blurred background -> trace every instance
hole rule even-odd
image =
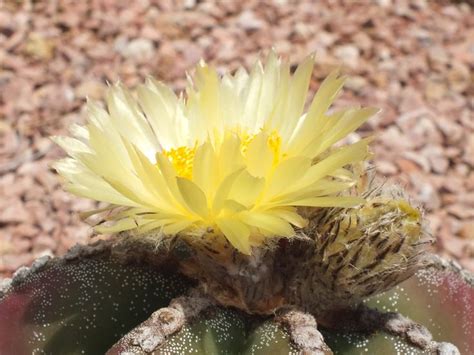
[[[333,67],[341,66],[350,77],[336,106],[355,104],[377,106],[383,109],[383,113],[362,128],[364,134],[374,132],[377,136],[374,146],[377,173],[404,186],[415,201],[423,204],[436,241],[435,250],[443,256],[454,259],[470,270],[474,270],[474,13],[469,1],[388,0],[360,1],[224,0],[220,1],[178,0],[5,1],[0,0],[0,276],[7,276],[17,268],[45,254],[60,255],[77,242],[86,243],[91,239],[91,228],[79,220],[78,212],[95,207],[92,202],[74,197],[61,189],[58,178],[49,167],[50,162],[64,154],[47,138],[53,134],[65,134],[69,125],[74,122],[83,123],[85,118],[83,107],[86,95],[95,99],[101,99],[108,82],[121,81],[132,87],[150,75],[171,84],[178,91],[185,85],[185,75],[201,57],[223,70],[233,70],[242,64],[249,68],[259,55],[273,48],[296,65],[310,52],[316,52],[317,62],[311,86],[313,92]]]

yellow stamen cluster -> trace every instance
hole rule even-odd
[[[169,151],[165,150],[161,153],[169,159],[177,173],[178,176],[186,178],[191,179],[192,175],[193,161],[196,151],[196,147],[191,148],[186,146],[175,148],[171,148]]]

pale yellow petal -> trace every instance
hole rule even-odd
[[[292,135],[299,118],[302,114],[306,99],[314,63],[314,56],[311,55],[306,58],[303,63],[298,66],[291,80],[289,92],[288,91],[287,106],[284,115],[286,119],[281,129],[282,135],[283,137],[288,139]],[[283,132],[289,132],[286,134]]]
[[[163,233],[169,235],[174,235],[180,232],[181,232],[189,227],[193,224],[193,220],[185,220],[181,221],[169,224],[163,227]]]
[[[80,140],[69,137],[59,136],[52,136],[51,139],[72,157],[77,157],[77,153],[90,153],[91,151],[87,144]]]
[[[239,212],[244,211],[248,209],[248,207],[234,200],[228,199],[224,201],[223,208],[223,215],[233,215]]]
[[[155,205],[153,200],[149,199],[145,199],[139,196],[136,189],[130,188],[119,180],[115,178],[109,177],[103,177],[104,180],[118,192],[130,200],[134,202],[138,205],[144,205],[149,207],[153,207]],[[160,202],[156,201],[157,205]]]
[[[239,67],[231,79],[232,84],[234,89],[236,93],[240,94],[248,83],[249,77],[249,75],[244,67]]]
[[[243,101],[244,105],[243,116],[240,120],[241,125],[249,130],[249,132],[254,133],[256,129],[261,123],[259,123],[259,108],[261,100],[263,80],[263,69],[261,63],[257,62],[254,66],[248,80],[248,85],[245,89],[244,93],[245,97]]]
[[[311,159],[301,156],[297,156],[285,160],[280,163],[276,168],[272,176],[271,181],[265,195],[265,200],[273,198],[278,194],[287,189],[297,182],[310,167],[311,165]]]
[[[219,104],[221,115],[220,117],[223,121],[224,127],[235,127],[239,125],[241,117],[243,117],[243,106],[239,90],[235,88],[233,78],[228,74],[224,76],[220,84],[219,95]]]
[[[294,154],[298,154],[316,137],[321,137],[325,123],[324,120],[326,118],[325,114],[344,84],[344,78],[339,77],[339,71],[334,71],[324,80],[313,99],[307,114],[301,116],[289,140],[289,149]]]
[[[379,111],[375,108],[364,108],[362,109],[355,109],[348,111],[339,119],[332,122],[330,128],[327,129],[323,137],[314,140],[303,150],[302,154],[310,157],[314,157],[323,152],[331,146],[355,130],[372,116]]]
[[[87,129],[83,126],[81,126],[75,123],[73,123],[69,129],[69,130],[74,137],[84,142],[85,144],[89,139],[89,135]]]
[[[157,151],[160,151],[160,145],[149,124],[139,109],[137,103],[133,100],[128,92],[119,86],[114,86],[109,91],[107,95],[107,107],[111,116],[111,123],[120,134],[139,148],[149,159],[153,159]]]
[[[243,168],[228,175],[222,182],[219,186],[216,192],[213,202],[212,206],[213,212],[217,214],[224,206],[224,202],[227,200],[232,187],[237,177],[243,172]]]
[[[203,218],[207,218],[209,212],[207,204],[207,200],[204,193],[196,184],[189,180],[181,177],[177,177],[177,184],[182,196],[184,201],[190,210]]]
[[[281,63],[279,71],[278,87],[275,94],[275,101],[271,112],[266,121],[266,127],[268,127],[270,131],[275,130],[279,132],[283,136],[285,132],[282,131],[282,127],[283,127],[287,118],[285,114],[288,101],[288,95],[290,84],[291,77],[290,76],[289,63]],[[287,138],[285,135],[285,139]]]
[[[276,97],[280,84],[279,82],[280,78],[280,70],[279,66],[280,62],[275,52],[271,51],[267,58],[267,60],[264,67],[261,87],[260,98],[256,112],[254,131],[258,131],[262,127],[266,126],[266,121],[272,112],[276,102]]]
[[[133,159],[134,165],[138,174],[142,179],[144,187],[153,194],[156,199],[159,200],[159,206],[163,209],[167,209],[174,212],[178,212],[180,210],[176,203],[173,203],[173,197],[159,168],[148,160],[140,150],[135,147],[129,147],[129,154]]]
[[[343,191],[347,191],[350,187],[354,186],[355,182],[345,182],[322,180],[318,180],[316,183],[296,191],[283,194],[277,198],[271,201],[267,204],[268,206],[283,205],[291,205],[295,201],[310,198],[330,195],[334,195]]]
[[[156,220],[148,221],[140,225],[137,230],[140,233],[144,234],[156,229],[162,229],[163,226],[168,225],[172,223],[176,223],[176,219],[158,219],[160,220]]]
[[[172,165],[167,158],[160,153],[156,154],[156,163],[159,168],[167,187],[172,196],[177,203],[184,205],[184,201],[180,191],[177,185],[176,174]]]
[[[268,136],[263,132],[261,132],[255,136],[249,144],[247,150],[245,154],[245,158],[247,165],[248,170],[251,175],[258,177],[265,177],[268,173],[272,165],[273,161],[273,153],[268,144]]]
[[[237,134],[231,133],[227,134],[220,148],[218,160],[218,173],[221,179],[226,177],[231,174],[237,170],[242,169],[245,163],[241,151],[241,143],[240,139]]]
[[[194,104],[193,110],[197,111],[198,115],[198,122],[196,122],[202,130],[212,137],[214,137],[214,129],[220,131],[221,127],[219,99],[219,81],[217,73],[215,69],[202,62],[196,67],[195,82],[197,90],[194,95],[191,95],[189,104]]]
[[[292,206],[301,206],[324,207],[353,207],[362,203],[366,200],[360,197],[350,196],[331,196],[329,197],[317,197],[304,199],[290,202]]]
[[[78,161],[70,158],[57,161],[53,164],[53,168],[63,177],[68,181],[66,188],[70,192],[80,196],[93,199],[99,201],[107,202],[119,205],[132,206],[136,205],[136,203],[126,198],[115,190],[100,177],[92,172]]]
[[[234,200],[246,206],[252,206],[260,195],[265,184],[265,180],[262,178],[251,176],[248,172],[244,170],[237,176],[228,195],[229,199]]]
[[[76,182],[74,183],[68,183],[64,186],[65,190],[77,196],[88,198],[93,200],[98,201],[106,202],[118,205],[127,206],[139,206],[136,202],[130,200],[113,189],[107,184],[104,182],[107,187],[102,189],[98,188],[91,188],[86,185],[80,185]],[[113,192],[108,191],[107,186],[111,188]]]
[[[291,207],[287,208],[277,208],[269,210],[268,212],[278,217],[283,219],[296,226],[300,228],[303,228],[307,226],[308,222],[308,220],[304,218],[297,213],[296,208],[292,208]]]
[[[283,236],[287,237],[292,236],[295,234],[294,230],[288,222],[269,213],[262,213],[251,211],[240,212],[241,220],[247,224],[255,227],[269,232],[276,236]]]
[[[150,124],[159,140],[161,145],[165,147],[180,146],[174,128],[174,119],[176,111],[178,105],[177,98],[171,90],[162,84],[152,81],[148,81],[147,84],[138,87],[138,96],[140,104],[143,109]]]
[[[353,181],[355,177],[353,172],[349,170],[344,168],[339,168],[341,169],[337,169],[330,174],[329,175],[329,176],[342,180],[349,181]]]
[[[215,189],[218,182],[217,162],[214,150],[210,142],[206,142],[197,148],[195,154],[193,162],[192,181],[197,184],[209,199],[213,198]]]
[[[245,254],[249,255],[251,251],[250,246],[249,238],[250,234],[250,230],[245,224],[240,221],[236,219],[230,218],[220,218],[216,220],[216,223],[219,228],[224,234],[229,241],[236,249]]]
[[[329,155],[328,157],[312,166],[301,180],[297,184],[299,189],[307,186],[328,175],[337,169],[345,166],[345,165],[365,159],[368,155],[368,144],[369,140],[365,139],[351,145],[343,147]]]

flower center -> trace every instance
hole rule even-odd
[[[182,146],[177,148],[172,148],[168,150],[163,150],[162,153],[172,164],[178,176],[192,180],[193,162],[197,147],[192,147]],[[268,137],[267,143],[273,153],[274,158],[273,160],[273,164],[277,164],[281,157],[281,136],[274,130]],[[250,135],[245,133],[241,138],[240,150],[245,157],[249,145],[255,137],[255,134]]]
[[[177,148],[172,148],[169,150],[164,150],[163,155],[167,157],[172,164],[178,176],[190,179],[192,178],[192,172],[193,162],[196,150],[196,146],[191,148],[186,146],[182,146]]]

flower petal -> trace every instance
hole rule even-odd
[[[207,218],[209,211],[207,205],[207,201],[206,197],[204,193],[196,184],[189,180],[181,177],[177,177],[177,184],[182,196],[184,201],[191,211],[203,218]]]
[[[251,141],[248,146],[245,156],[248,170],[251,175],[258,177],[263,177],[267,175],[272,165],[273,161],[273,153],[270,148],[268,144],[268,135],[263,132],[259,132]]]
[[[245,254],[250,255],[251,252],[249,238],[250,234],[250,230],[245,224],[240,221],[236,219],[230,218],[220,218],[216,220],[216,224],[226,237],[229,241],[236,249]]]
[[[249,207],[255,204],[256,200],[260,195],[265,184],[265,180],[262,178],[251,176],[248,172],[244,170],[237,176],[233,184],[229,194],[229,199],[232,199],[244,205]]]
[[[353,207],[362,203],[365,201],[363,198],[354,196],[333,196],[329,197],[317,197],[304,199],[290,202],[292,206],[301,206],[324,207]]]
[[[274,235],[279,236],[289,237],[295,234],[294,230],[288,222],[280,218],[275,216],[270,213],[263,213],[246,211],[240,213],[242,221],[249,225],[253,226],[265,231],[269,232]]]

